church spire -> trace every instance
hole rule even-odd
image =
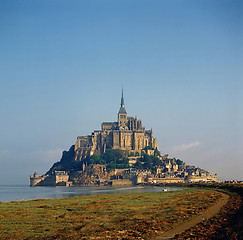
[[[124,101],[123,92],[123,88],[122,86],[122,91],[121,104],[121,108],[124,108]]]
[[[125,108],[124,99],[123,92],[123,88],[122,86],[122,91],[121,104],[119,112],[119,114],[127,114]]]

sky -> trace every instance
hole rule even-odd
[[[40,1],[26,0],[0,0],[0,184],[29,184],[29,175],[36,171],[43,175],[56,162],[60,160],[63,151],[68,149],[75,143],[77,136],[87,135],[96,130],[100,130],[102,121],[116,121],[120,105],[122,85],[124,89],[125,106],[128,114],[142,120],[143,126],[147,129],[152,129],[158,142],[161,153],[183,160],[188,164],[208,170],[212,174],[218,173],[218,180],[243,180],[243,37],[243,2],[239,0],[63,0],[44,0]]]

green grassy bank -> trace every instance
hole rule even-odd
[[[146,239],[150,239],[160,231],[166,231],[177,225],[189,220],[200,213],[205,209],[218,201],[221,195],[217,191],[205,189],[185,189],[181,191],[169,192],[135,193],[129,194],[116,194],[89,196],[49,200],[37,200],[18,202],[0,203],[0,239],[123,239],[137,239],[141,238]]]

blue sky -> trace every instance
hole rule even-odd
[[[139,117],[148,130],[152,127],[162,153],[181,159],[188,164],[197,166],[218,174],[220,180],[229,179],[242,180],[243,164],[243,82],[242,65],[243,51],[242,47],[243,11],[242,1],[234,0],[112,0],[74,1],[55,0],[29,1],[8,1],[0,0],[0,125],[1,129],[0,140],[0,183],[19,183],[28,184],[29,174],[36,171],[40,174],[45,173],[55,161],[60,160],[61,153],[75,143],[77,136],[90,134],[94,130],[99,129],[102,121],[116,121],[119,108],[122,84],[124,88],[125,106],[129,115]]]

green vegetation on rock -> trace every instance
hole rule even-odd
[[[140,170],[151,170],[151,174],[156,174],[156,167],[160,166],[164,166],[164,162],[157,148],[155,149],[149,146],[145,147],[141,153],[122,150],[116,149],[107,149],[106,152],[101,155],[93,154],[92,156],[88,156],[80,161],[75,160],[75,155],[74,146],[72,146],[69,151],[64,151],[60,162],[56,162],[47,173],[51,173],[55,171],[81,171],[83,168],[83,166],[87,166],[93,164],[97,164],[106,165],[106,168],[108,171],[116,169],[121,169],[134,168]],[[172,165],[174,161],[177,165],[182,165],[183,161],[176,159],[168,159]],[[131,166],[129,164],[129,157],[136,157],[136,163]],[[147,151],[152,150],[154,151],[152,155],[149,155]]]
[[[72,146],[68,152],[63,152],[63,156],[60,162],[55,163],[48,172],[49,173],[53,172],[54,171],[77,171],[82,170],[83,166],[84,163],[87,167],[87,165],[94,164],[105,164],[108,170],[129,168],[128,152],[127,151],[117,150],[108,149],[105,153],[101,155],[97,155],[95,154],[89,157],[89,156],[85,158],[80,161],[74,161],[75,157],[74,146]]]

